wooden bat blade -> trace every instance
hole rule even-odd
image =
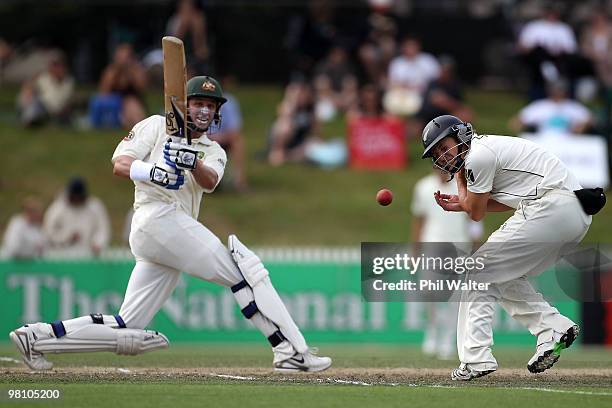
[[[182,41],[176,37],[166,36],[162,38],[164,78],[164,102],[166,122],[166,134],[173,136],[177,136],[182,138],[187,137],[189,144],[191,141],[185,126],[187,105],[186,96],[186,68],[184,46]]]

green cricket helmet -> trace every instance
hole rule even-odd
[[[204,97],[211,98],[217,101],[219,107],[228,100],[223,95],[223,91],[221,86],[215,78],[208,76],[197,76],[190,79],[187,83],[187,100],[191,97]]]

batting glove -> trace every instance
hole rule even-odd
[[[178,190],[184,183],[184,172],[181,170],[174,167],[168,169],[164,167],[161,167],[156,164],[151,170],[150,177],[150,181],[167,189],[172,190]]]
[[[194,150],[187,144],[173,142],[172,139],[168,139],[164,147],[163,153],[165,162],[170,166],[182,169],[189,170],[195,169],[198,156],[198,151]]]

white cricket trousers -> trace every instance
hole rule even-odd
[[[119,313],[128,328],[141,329],[146,327],[173,291],[178,281],[181,271],[200,279],[220,284],[229,287],[241,282],[243,278],[226,247],[213,233],[174,204],[153,203],[140,207],[134,214],[129,240],[132,252],[137,260],[128,283],[123,303]]]
[[[497,369],[497,362],[491,351],[493,341],[492,322],[496,303],[500,304],[506,312],[529,330],[537,339],[537,345],[552,340],[554,332],[562,333],[575,324],[544,300],[543,296],[535,291],[526,276],[539,274],[557,262],[567,244],[580,242],[587,232],[592,220],[582,209],[573,191],[553,190],[546,193],[539,199],[522,201],[515,213],[501,226],[472,257],[485,257],[485,272],[489,269],[497,271],[490,278],[493,282],[487,291],[466,291],[462,293],[457,325],[457,343],[459,358],[462,363],[468,363],[476,370]]]

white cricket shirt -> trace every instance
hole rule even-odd
[[[483,193],[490,192],[492,199],[513,208],[517,208],[522,199],[535,199],[540,197],[547,191],[557,189],[572,191],[582,188],[576,178],[557,157],[539,145],[527,140],[515,137],[492,135],[474,135],[465,163],[465,176],[467,180],[467,190],[476,193]]]
[[[164,164],[163,149],[168,137],[166,133],[165,118],[159,115],[154,115],[136,124],[132,130],[118,145],[112,157],[113,163],[118,156],[126,155],[150,163]],[[190,171],[185,171],[185,183],[177,190],[170,190],[148,181],[134,181],[135,187],[135,193],[134,210],[138,209],[141,205],[155,202],[170,203],[176,203],[188,214],[197,219],[203,192],[213,192],[201,187],[196,181]],[[191,148],[199,152],[198,157],[207,166],[215,170],[218,175],[217,185],[223,176],[227,159],[225,151],[218,144],[204,135],[197,139],[192,139]]]

